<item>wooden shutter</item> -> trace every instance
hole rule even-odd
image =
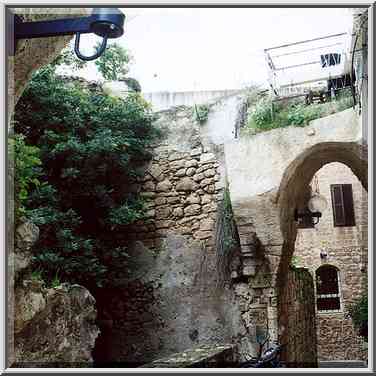
[[[332,200],[333,214],[334,226],[355,226],[355,219],[353,202],[352,185],[350,184],[336,184],[331,186],[331,196]]]

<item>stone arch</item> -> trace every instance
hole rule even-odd
[[[294,211],[297,205],[306,199],[306,190],[314,175],[317,171],[325,165],[332,162],[339,162],[349,167],[362,184],[365,190],[368,190],[368,183],[367,179],[368,175],[367,146],[354,142],[324,142],[311,146],[295,158],[286,169],[283,175],[277,195],[277,204],[279,212],[280,227],[283,239],[282,253],[280,263],[278,270],[278,277],[279,285],[283,284],[283,276],[285,275],[293,254],[297,230],[296,224],[294,220]]]
[[[289,334],[283,333],[283,323],[286,319],[283,312],[284,298],[291,273],[290,265],[292,256],[295,250],[295,242],[297,234],[297,227],[294,218],[294,210],[299,206],[305,206],[308,198],[307,189],[315,173],[325,165],[334,162],[338,162],[347,166],[359,180],[366,191],[368,190],[367,178],[368,172],[367,151],[367,147],[355,142],[323,142],[314,145],[306,149],[301,153],[288,165],[283,174],[276,198],[276,206],[282,239],[282,246],[276,278],[276,292],[278,299],[278,329],[279,335],[286,339]],[[316,330],[311,330],[312,336],[311,340],[317,344]],[[306,343],[309,339],[300,337],[299,341]],[[291,353],[285,356],[291,357]],[[339,270],[337,266],[333,265],[335,267]]]

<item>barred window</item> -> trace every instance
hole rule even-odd
[[[339,275],[338,270],[336,267],[329,265],[325,265],[320,267],[316,270],[316,296],[317,310],[322,312],[329,311],[340,311],[341,309],[340,293],[339,280]]]

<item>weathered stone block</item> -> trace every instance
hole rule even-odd
[[[191,216],[200,214],[201,210],[201,206],[197,204],[193,204],[188,206],[184,209],[184,214],[188,216]]]
[[[181,153],[173,152],[171,153],[170,154],[168,158],[169,161],[173,161],[180,160],[185,158],[185,155]]]
[[[170,165],[170,169],[175,170],[181,169],[185,167],[185,161],[183,160],[176,160],[178,161],[171,162]]]
[[[214,180],[211,178],[207,178],[203,179],[200,183],[200,186],[203,188],[210,184],[214,183]]]
[[[176,196],[174,197],[167,197],[167,202],[170,204],[180,203],[180,198]]]
[[[152,177],[158,181],[162,181],[164,177],[163,172],[160,166],[156,165],[152,165],[149,169],[148,172]]]
[[[203,173],[199,173],[193,176],[193,180],[196,182],[199,182],[205,178],[205,175]]]
[[[200,196],[196,194],[193,193],[189,195],[185,201],[185,204],[189,204],[187,205],[194,204],[200,204],[201,200]]]
[[[172,189],[172,185],[170,181],[169,180],[165,180],[163,181],[158,183],[156,187],[156,191],[159,192],[167,192],[171,190]]]
[[[157,197],[155,200],[155,204],[157,205],[161,205],[165,204],[168,200],[164,197]]]
[[[177,182],[176,189],[178,191],[194,191],[196,188],[197,190],[197,185],[191,178],[187,177],[184,177],[178,184]]]
[[[171,214],[172,213],[172,209],[169,207],[163,207],[155,210],[155,213],[156,219],[164,219],[168,218]]]
[[[197,161],[193,159],[193,160],[186,161],[185,163],[185,167],[188,168],[196,167],[198,166],[198,162]]]
[[[189,176],[193,176],[195,174],[196,170],[196,169],[191,167],[190,169],[189,167],[186,171],[186,175]]]
[[[187,169],[183,168],[175,172],[175,176],[180,177],[185,176],[186,174],[186,170]]]
[[[174,209],[173,212],[173,216],[176,217],[182,217],[184,214],[183,208],[179,207],[178,207]]]
[[[214,184],[211,184],[206,186],[202,189],[206,192],[209,193],[215,193],[215,188]]]
[[[213,169],[209,169],[205,171],[204,170],[204,174],[206,178],[214,177],[216,175],[216,171]]]

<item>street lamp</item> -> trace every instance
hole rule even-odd
[[[327,207],[328,206],[327,201],[323,196],[317,193],[315,193],[310,199],[308,202],[308,210],[305,212],[301,213],[300,214],[296,208],[294,213],[295,221],[297,221],[301,218],[306,218],[308,217],[313,218],[317,218],[317,221],[313,223],[314,225],[318,224],[321,217],[322,217],[322,213]]]
[[[119,38],[124,32],[123,26],[124,26],[125,15],[117,8],[95,8],[91,16],[76,18],[71,18],[43,21],[27,22],[23,22],[21,18],[9,11],[7,15],[9,31],[14,33],[14,38],[12,42],[10,54],[15,55],[15,47],[18,40],[23,39],[39,38],[70,35],[76,34],[74,51],[79,59],[87,61],[93,60],[101,56],[105,50],[108,38]],[[85,56],[80,53],[80,35],[86,33],[93,33],[103,38],[101,45],[94,55],[90,56]]]

